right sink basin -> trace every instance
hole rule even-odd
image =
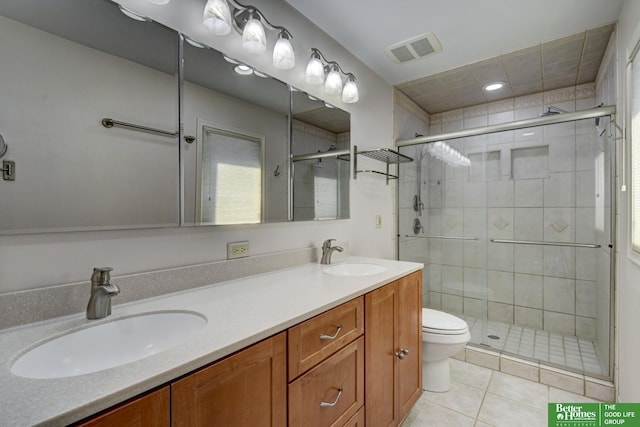
[[[343,263],[329,266],[324,269],[324,273],[341,276],[365,276],[377,274],[385,271],[387,267],[373,263]]]

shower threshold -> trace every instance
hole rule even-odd
[[[577,370],[587,374],[608,375],[608,369],[604,367],[597,354],[595,343],[590,340],[517,325],[494,321],[487,321],[487,329],[483,332],[488,336],[483,338],[482,320],[464,315],[456,315],[467,322],[471,335],[470,343],[516,355],[526,358],[563,366],[572,370]]]

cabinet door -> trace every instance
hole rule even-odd
[[[398,420],[403,420],[422,393],[422,338],[421,334],[422,324],[421,318],[422,310],[422,270],[399,279],[397,283],[399,307],[398,312],[398,346],[400,351],[407,350],[403,358],[397,360],[398,374],[398,397],[399,411]]]
[[[76,426],[89,427],[109,427],[113,426],[134,427],[168,427],[170,424],[169,401],[169,387],[166,386],[153,392],[135,398],[129,401],[80,423]]]
[[[422,393],[422,361],[421,312],[422,272],[418,271],[365,295],[366,390],[365,409],[367,427],[379,427],[396,426],[408,412]]]
[[[365,364],[366,368],[365,379],[366,383],[365,406],[366,426],[371,427],[382,427],[397,425],[396,382],[395,356],[396,350],[396,313],[398,305],[398,296],[396,290],[396,281],[367,294],[365,298]]]
[[[286,425],[286,338],[284,332],[241,351],[171,384],[172,400],[172,426],[200,426],[269,427]]]

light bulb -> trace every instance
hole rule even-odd
[[[313,84],[315,85],[324,83],[324,67],[322,63],[319,58],[314,55],[313,54],[307,64],[305,74],[305,82],[309,84]]]
[[[359,95],[357,86],[353,77],[349,77],[349,78],[344,86],[342,93],[342,102],[347,103],[356,103],[359,99]]]
[[[266,37],[264,28],[262,24],[259,20],[254,18],[253,12],[250,12],[249,19],[245,25],[242,37],[242,45],[244,49],[253,54],[263,54],[266,50]]]
[[[292,69],[295,64],[295,58],[293,48],[287,35],[283,30],[280,35],[274,47],[273,54],[273,64],[275,68],[282,69]]]
[[[231,30],[231,15],[229,7],[226,0],[208,0],[204,9],[203,20],[204,25],[215,34],[221,36],[229,34]]]
[[[334,95],[341,93],[343,85],[341,76],[334,65],[329,73],[326,78],[324,87],[327,94]]]

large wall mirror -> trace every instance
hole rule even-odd
[[[350,117],[349,113],[299,90],[292,89],[292,139],[291,143],[293,183],[292,200],[293,221],[343,219],[349,218],[350,143]]]
[[[349,149],[349,114],[299,92],[292,92],[285,83],[243,65],[215,50],[198,44],[157,23],[125,16],[116,3],[106,0],[0,0],[0,134],[8,150],[0,149],[0,165],[11,160],[14,180],[0,179],[0,234],[204,225],[220,225],[349,218],[349,158],[335,155],[337,151]],[[182,136],[194,136],[192,144],[181,141],[177,131],[182,127]],[[179,45],[183,51],[183,71],[179,74]],[[116,126],[107,127],[102,124],[104,118],[116,120]],[[305,159],[295,156],[311,154],[313,158]]]
[[[186,38],[183,47],[184,68],[183,123],[185,135],[196,135],[196,141],[183,147],[184,175],[184,225],[225,225],[288,221],[288,156],[290,97],[287,85],[214,50]]]
[[[9,148],[0,161],[15,161],[15,181],[0,179],[0,234],[33,232],[177,226],[179,222],[179,187],[178,136],[173,134],[178,128],[177,33],[157,23],[136,21],[125,16],[116,4],[105,0],[0,0],[0,133]],[[107,128],[101,124],[103,117],[165,131],[170,135],[153,134],[115,127]]]

